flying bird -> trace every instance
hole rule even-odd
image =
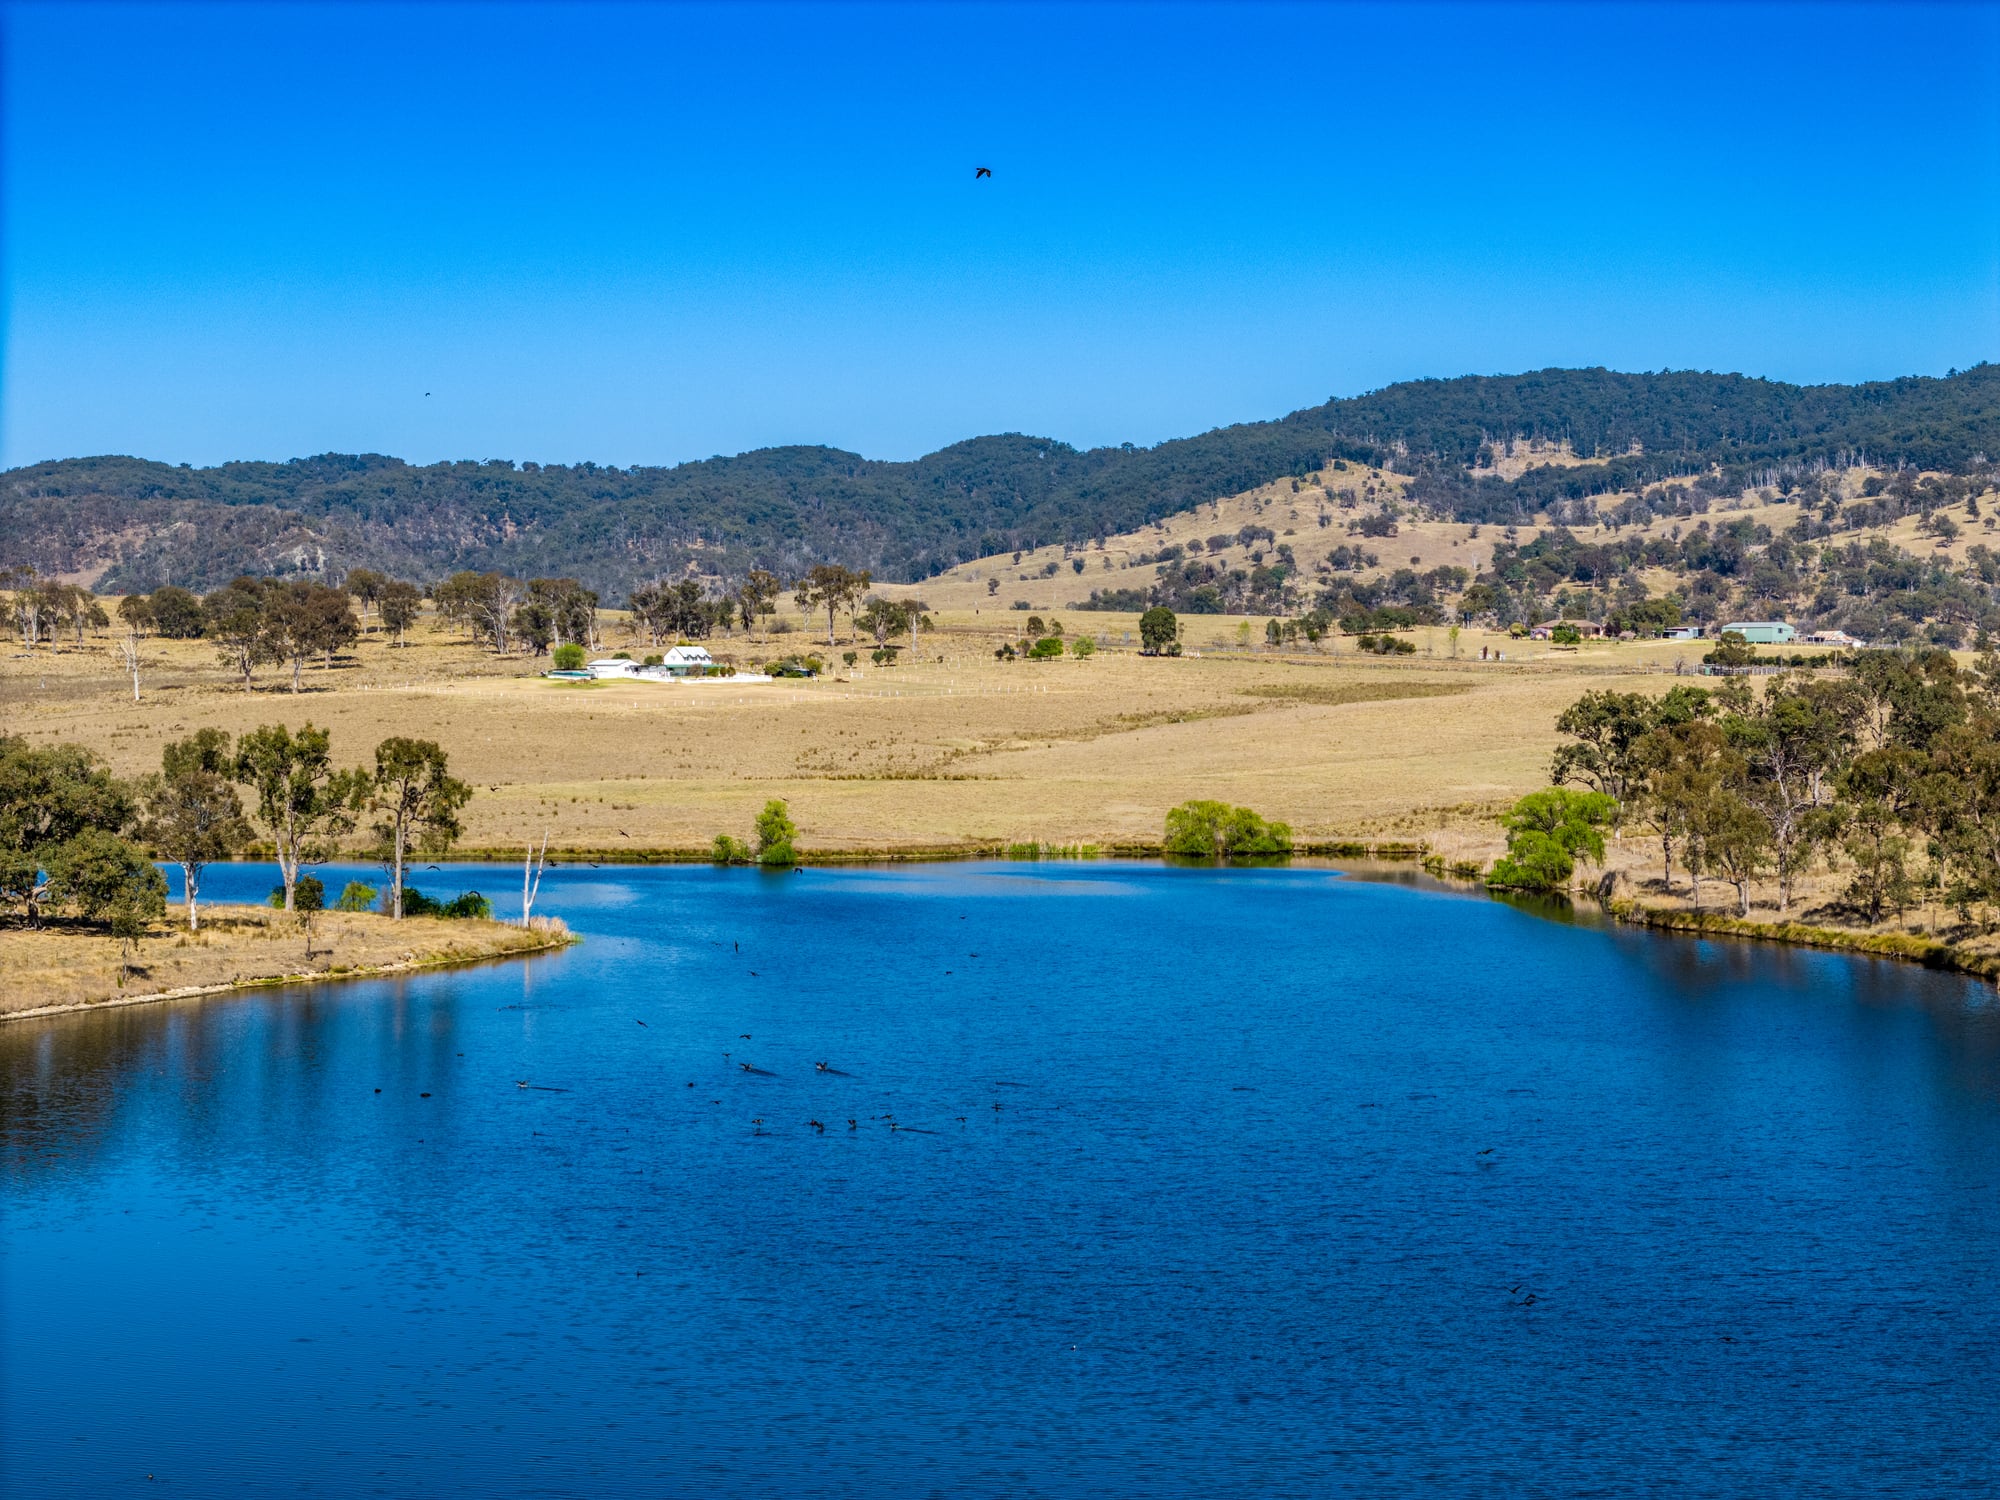
[[[982,178],[990,178],[992,175],[991,169],[983,166],[976,167],[975,176],[975,180]]]
[[[647,1023],[642,1020],[635,1018],[635,1023],[642,1027],[647,1027]]]

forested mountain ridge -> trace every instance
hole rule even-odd
[[[580,577],[612,600],[645,579],[691,573],[732,576],[759,565],[790,578],[820,560],[871,568],[884,579],[921,579],[962,561],[1041,543],[1097,539],[1345,457],[1412,475],[1411,498],[1466,520],[1525,520],[1566,502],[1680,477],[1725,495],[1778,476],[1858,462],[1963,471],[2000,452],[2000,366],[1986,365],[1945,377],[1805,387],[1732,375],[1565,370],[1405,382],[1263,422],[1235,425],[1153,446],[1090,449],[1017,434],[973,438],[910,462],[880,462],[828,447],[782,447],[663,468],[463,462],[416,466],[378,455],[333,455],[192,469],[121,456],[52,461],[0,473],[0,564],[89,579],[103,591],[214,586],[239,573],[337,573],[358,565],[416,579],[467,569]],[[1565,443],[1583,463],[1542,464],[1509,478],[1493,466],[1513,438]]]

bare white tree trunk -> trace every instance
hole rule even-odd
[[[126,668],[132,679],[132,694],[134,703],[140,702],[140,680],[139,657],[136,632],[128,635],[120,644]]]
[[[538,852],[533,845],[529,846],[524,857],[522,911],[521,925],[525,928],[529,925],[533,904],[538,894],[539,884],[545,864],[547,836],[546,829]],[[532,884],[530,879],[532,869]]]

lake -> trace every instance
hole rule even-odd
[[[764,872],[699,868],[560,868],[540,899],[588,939],[566,954],[397,980],[255,992],[0,1028],[6,1199],[0,1489],[10,1496],[105,1496],[155,1481],[178,1492],[430,1496],[1992,1495],[2000,1482],[2000,1006],[1990,985],[1878,961],[1607,928],[1433,887],[1307,868],[1207,871],[1115,862]],[[419,878],[433,896],[475,887],[518,910],[518,871],[455,867]],[[261,898],[275,873],[251,865],[210,871],[214,897]]]

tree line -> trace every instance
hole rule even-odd
[[[315,659],[326,665],[358,639],[370,612],[400,647],[430,599],[440,619],[504,654],[520,649],[541,655],[571,647],[602,648],[599,596],[573,578],[515,579],[501,573],[460,572],[427,587],[357,567],[336,587],[309,580],[241,576],[204,596],[172,584],[123,598],[117,606],[118,620],[133,641],[147,636],[212,642],[222,662],[248,687],[263,663],[289,663],[294,691],[302,689],[304,668]],[[715,631],[768,625],[786,591],[809,620],[824,613],[830,646],[841,613],[885,648],[890,637],[907,634],[913,649],[932,622],[921,601],[897,601],[870,593],[871,574],[821,563],[788,585],[768,571],[753,568],[741,581],[716,589],[694,579],[643,584],[629,600],[633,626],[651,644],[708,639]],[[104,629],[112,623],[94,596],[78,586],[40,581],[29,573],[0,578],[0,598],[28,647],[49,643],[65,630]]]
[[[1580,854],[1602,858],[1601,831],[1609,827],[1649,838],[1657,848],[1662,886],[1672,894],[1681,875],[1698,906],[1707,880],[1731,889],[1739,915],[1749,915],[1752,883],[1770,878],[1779,915],[1791,913],[1802,877],[1821,868],[1846,877],[1832,906],[1854,920],[1875,924],[1920,902],[1952,908],[1963,924],[1990,925],[1989,909],[2000,899],[2000,657],[1987,651],[1968,669],[1943,650],[1859,652],[1840,676],[1774,676],[1757,692],[1746,678],[1730,678],[1714,690],[1680,684],[1659,697],[1609,690],[1585,693],[1556,723],[1565,740],[1550,765],[1554,790],[1524,801],[1509,817],[1509,855],[1493,872],[1497,884],[1549,888],[1566,885]]]
[[[167,885],[149,853],[181,869],[187,927],[198,930],[203,872],[209,864],[234,859],[262,835],[272,849],[281,874],[283,909],[298,910],[307,868],[331,860],[365,815],[374,814],[367,853],[382,864],[390,880],[385,910],[400,920],[411,898],[405,875],[414,853],[441,854],[461,835],[459,816],[473,791],[450,773],[448,755],[436,742],[397,736],[379,742],[369,765],[344,768],[334,764],[330,732],[307,724],[295,732],[282,725],[260,726],[235,741],[223,730],[208,727],[164,746],[159,771],[130,781],[115,777],[98,756],[78,745],[35,746],[25,739],[0,735],[0,904],[37,926],[52,913],[108,926],[117,936],[134,937],[165,912]]]

